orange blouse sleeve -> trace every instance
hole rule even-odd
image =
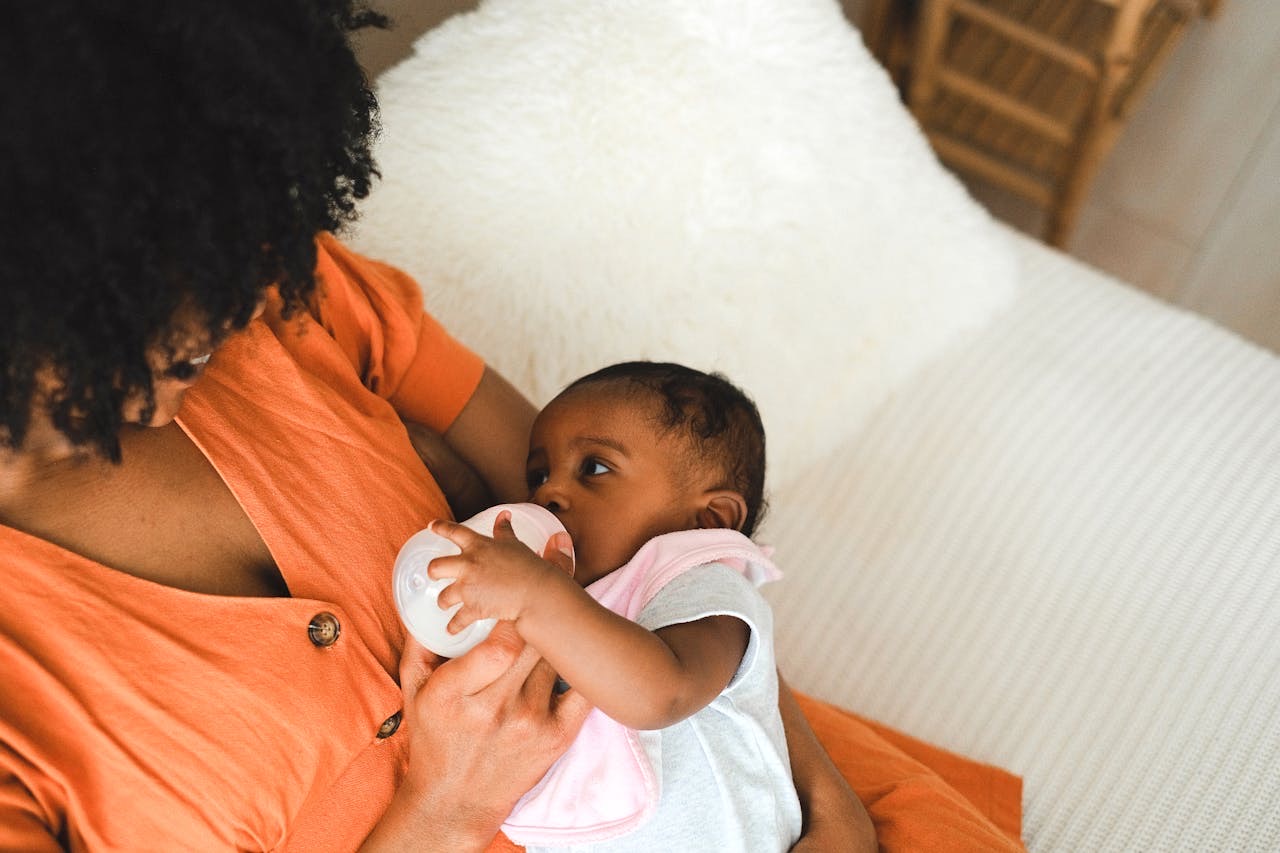
[[[404,272],[350,250],[330,234],[322,234],[317,241],[318,254],[316,271],[319,293],[315,309],[316,319],[332,336],[370,390],[390,401],[401,416],[442,433],[449,427],[473,394],[485,369],[483,360],[450,334],[424,310],[422,293],[417,283]]]

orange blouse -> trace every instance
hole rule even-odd
[[[263,316],[220,348],[200,381],[187,395],[178,422],[216,468],[268,545],[293,597],[278,599],[205,595],[169,588],[116,571],[11,528],[0,526],[0,674],[0,850],[96,850],[355,849],[385,809],[407,765],[407,738],[394,732],[403,700],[396,678],[403,635],[390,592],[390,574],[397,547],[432,518],[449,516],[445,500],[409,443],[397,412],[441,431],[449,426],[479,383],[484,363],[424,314],[417,284],[401,273],[359,256],[326,235],[319,240],[319,308],[282,320],[278,297]]]

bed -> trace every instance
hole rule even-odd
[[[767,591],[777,615],[780,666],[796,688],[1023,778],[1022,839],[1031,851],[1280,850],[1280,363],[1274,355],[995,223],[940,166],[836,4],[822,0],[490,1],[424,35],[409,58],[380,78],[382,182],[365,204],[353,245],[406,268],[424,282],[429,308],[540,403],[573,376],[620,358],[662,358],[723,370],[757,396],[770,434],[770,510],[760,537],[774,545],[788,579]]]

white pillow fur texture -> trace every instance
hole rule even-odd
[[[1006,235],[939,164],[884,73],[832,0],[490,0],[421,37],[412,56],[383,75],[378,85],[384,132],[375,152],[383,175],[350,239],[356,248],[405,268],[423,284],[429,310],[540,405],[576,377],[615,361],[646,358],[723,372],[755,397],[768,431],[771,481],[778,485],[828,453],[918,368],[1007,304],[1017,281],[1015,255]]]

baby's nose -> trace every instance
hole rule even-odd
[[[562,491],[555,488],[549,480],[535,489],[531,498],[533,502],[553,513],[558,513],[567,508],[567,501]]]

